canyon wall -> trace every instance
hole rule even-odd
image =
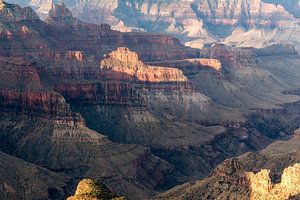
[[[136,105],[143,106],[145,103],[141,95],[134,89],[133,85],[128,83],[112,82],[100,82],[102,83],[88,84],[69,84],[59,85],[54,89],[61,94],[66,98],[68,102],[72,103],[72,102],[76,103],[80,102],[80,104],[103,104],[126,105]]]
[[[19,6],[5,3],[3,9],[1,10],[3,21],[5,20],[10,23],[14,23],[14,26],[6,26],[4,23],[0,30],[0,55],[5,56],[12,56],[16,57],[25,55],[31,58],[46,58],[51,59],[55,58],[57,52],[66,52],[66,57],[70,57],[70,52],[82,52],[87,55],[95,57],[99,59],[113,50],[120,46],[127,46],[131,49],[138,50],[141,59],[146,60],[150,60],[173,59],[177,57],[183,59],[197,56],[198,52],[196,50],[183,46],[178,39],[166,35],[139,33],[123,33],[113,30],[106,24],[101,25],[84,23],[72,16],[71,12],[62,4],[52,6],[51,15],[48,17],[46,23],[33,16],[25,14],[29,10],[34,13],[31,8],[22,8]],[[11,15],[7,15],[4,13],[11,13]]]
[[[299,20],[299,0],[290,0],[286,1],[280,0],[232,0],[228,1],[220,0],[201,0],[187,1],[183,0],[179,1],[173,0],[151,0],[141,1],[133,0],[118,1],[98,0],[86,0],[78,2],[74,0],[63,1],[79,19],[87,22],[101,24],[106,23],[112,26],[113,29],[125,32],[133,31],[169,34],[178,38],[187,45],[197,48],[201,48],[212,43],[225,41],[228,44],[233,46],[256,47],[263,47],[272,44],[281,43],[288,44],[292,43],[296,44],[299,50],[299,38],[296,36],[300,29],[298,24]],[[48,1],[34,1],[25,3],[19,0],[8,0],[11,2],[32,6],[39,13],[42,18],[46,18],[52,7],[52,3],[58,3],[54,0]]]

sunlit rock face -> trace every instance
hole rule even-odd
[[[0,9],[3,9],[4,7],[4,2],[1,0],[0,3]]]
[[[295,164],[295,165],[285,168],[281,177],[281,183],[273,184],[269,175],[271,170],[264,169],[257,173],[256,174],[251,172],[246,174],[248,179],[249,179],[251,191],[250,198],[252,200],[264,200],[271,199],[284,200],[288,199],[293,196],[300,194],[300,174],[299,176],[300,168],[300,164]]]
[[[299,184],[300,180],[299,174],[300,164],[298,163],[288,167],[284,168],[281,177],[281,181],[278,183],[273,183],[272,180],[271,170],[267,169],[262,169],[258,172],[247,172],[247,163],[243,163],[238,159],[234,158],[226,160],[214,170],[212,174],[206,178],[193,184],[186,184],[171,190],[160,196],[161,196],[178,200],[189,199],[216,199],[214,198],[223,199],[229,199],[258,200],[268,200],[272,199],[277,200],[285,200],[292,199],[292,197],[298,197],[300,193],[300,188]]]
[[[114,51],[109,54],[108,57],[101,61],[100,65],[103,70],[111,70],[118,73],[123,73],[135,78],[140,81],[151,82],[184,82],[188,80],[179,69],[173,68],[161,67],[157,67],[146,65],[141,61],[139,59],[137,53],[130,51],[128,48],[122,47]]]
[[[111,192],[104,186],[91,179],[84,179],[80,181],[78,185],[75,193],[74,196],[67,198],[67,200],[98,200],[102,199],[111,200],[125,200],[125,198],[123,197],[118,197]]]

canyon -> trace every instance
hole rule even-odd
[[[285,1],[273,0],[232,0],[228,1],[222,0],[193,0],[189,1],[183,0],[147,0],[143,1],[133,0],[120,1],[114,0],[99,0],[101,1],[89,0],[80,1],[74,0],[65,0],[61,1],[73,12],[76,17],[86,22],[101,24],[109,24],[114,30],[118,30],[124,32],[143,32],[168,34],[177,37],[186,45],[197,48],[205,47],[217,42],[223,42],[229,45],[233,46],[254,47],[259,48],[278,43],[294,44],[299,51],[299,15],[300,9],[299,4],[299,0],[289,0]],[[11,3],[18,3],[24,6],[30,6],[35,9],[41,18],[45,19],[53,5],[59,1],[54,0],[24,1],[16,0],[10,0]]]
[[[299,157],[299,130],[297,130],[294,137],[287,141],[274,142],[261,151],[256,153],[247,153],[239,157],[226,160],[221,164],[206,178],[193,184],[189,183],[174,188],[157,197],[157,199],[161,198],[184,199],[209,199],[216,197],[223,199],[229,198],[232,199],[283,199],[298,199],[299,197]],[[276,152],[277,148],[280,152]]]
[[[4,163],[0,170],[1,175],[0,190],[3,199],[17,198],[22,199],[42,198],[47,199],[79,199],[91,190],[97,193],[93,198],[100,198],[97,191],[102,191],[112,199],[119,196],[130,199],[151,199],[162,198],[195,199],[234,198],[247,199],[282,193],[282,199],[297,195],[297,173],[299,169],[297,153],[297,135],[294,131],[300,126],[299,95],[300,75],[300,59],[296,46],[289,44],[274,44],[263,48],[241,47],[217,43],[206,48],[196,49],[185,46],[172,36],[141,32],[119,32],[108,25],[87,23],[73,16],[72,12],[62,3],[54,5],[49,0],[50,10],[44,13],[44,21],[39,19],[33,9],[3,2],[0,12],[0,158]],[[221,13],[222,8],[214,3],[215,14],[201,13],[211,19],[210,23],[237,26],[244,23],[248,26],[273,26],[266,22],[254,20],[259,24],[240,17],[242,11],[236,8],[247,5],[239,1],[231,8],[232,18]],[[259,4],[283,15],[280,20],[294,20],[295,16],[284,9],[287,5],[277,6]],[[251,7],[251,16],[263,15],[270,17],[257,7]],[[170,6],[161,1],[159,12],[170,13],[162,6]],[[273,144],[282,146],[280,155],[273,155],[277,151]],[[206,7],[210,1],[197,1],[201,7]],[[38,190],[28,189],[27,180]],[[144,6],[143,11],[156,12]],[[133,1],[121,1],[128,6]],[[192,2],[184,1],[187,8]],[[173,3],[175,9],[182,5]],[[14,170],[8,174],[11,164]],[[110,4],[101,4],[114,9]],[[263,187],[256,192],[257,185]],[[42,1],[31,1],[37,4]]]

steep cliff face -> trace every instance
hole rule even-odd
[[[48,118],[55,121],[56,124],[66,124],[70,126],[85,126],[85,122],[83,118],[79,114],[72,112],[69,106],[66,102],[64,98],[59,94],[54,92],[36,92],[26,91],[22,92],[13,90],[0,89],[0,113],[10,113],[13,115],[18,115],[22,114],[39,117]]]
[[[0,74],[1,78],[0,83],[0,88],[8,88],[22,90],[30,90],[28,89],[36,90],[40,90],[42,87],[41,81],[39,76],[36,70],[32,67],[30,62],[25,61],[24,59],[18,58],[14,58],[0,57]]]
[[[122,73],[126,74],[139,81],[150,82],[186,82],[187,78],[183,75],[182,71],[175,68],[159,67],[149,66],[140,61],[138,57],[137,53],[131,51],[127,48],[123,47],[124,48],[119,48],[115,51],[109,54],[108,57],[101,61],[100,65],[103,70],[110,70],[117,73]]]
[[[125,105],[132,105],[141,106],[146,105],[141,95],[136,91],[132,85],[128,83],[112,82],[99,82],[101,83],[89,84],[73,84],[68,85],[66,84],[62,85],[58,85],[55,90],[61,94],[66,98],[68,102],[72,103],[89,104],[102,104]]]
[[[253,67],[257,64],[256,55],[256,50],[255,48],[245,47],[233,48],[224,44],[215,44],[214,46],[210,48],[204,49],[200,52],[203,57],[211,58],[219,60],[224,66],[223,70],[224,68],[226,71],[226,67],[241,67],[245,68],[249,67]]]

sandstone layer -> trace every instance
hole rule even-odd
[[[249,179],[251,192],[250,199],[256,200],[256,199],[260,200],[273,199],[284,200],[288,199],[293,196],[300,194],[300,189],[299,185],[300,179],[299,174],[300,166],[299,162],[293,166],[284,169],[283,173],[281,176],[281,182],[273,185],[269,175],[271,170],[262,170],[255,174],[251,172],[246,174],[247,178]]]
[[[184,82],[188,79],[183,75],[182,71],[175,68],[160,67],[148,66],[139,60],[137,53],[131,51],[127,48],[123,48],[119,48],[115,51],[110,53],[107,58],[103,59],[100,64],[101,65],[101,69],[106,70],[111,70],[114,72],[127,74],[132,77],[137,79],[138,81],[151,82]]]

